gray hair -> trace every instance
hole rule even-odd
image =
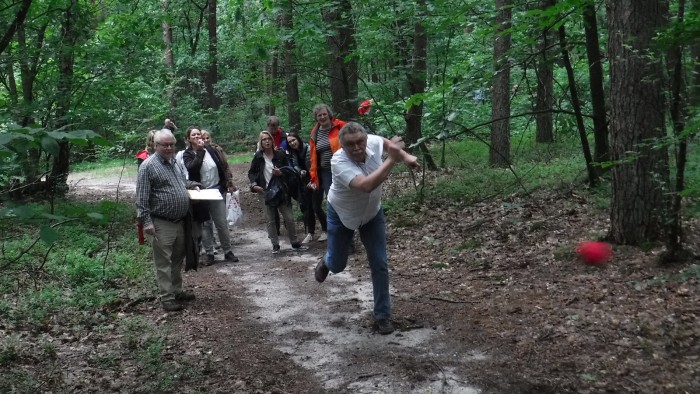
[[[319,112],[324,109],[325,109],[330,119],[334,117],[332,109],[326,104],[322,103],[319,104],[315,105],[313,108],[314,117],[316,117],[318,113]]]
[[[366,141],[368,134],[364,127],[360,124],[356,122],[351,121],[346,124],[340,129],[339,134],[339,141],[342,147],[346,145],[344,143],[346,135],[351,134],[362,133]]]
[[[154,137],[154,142],[156,143],[160,143],[160,141],[166,137],[172,137],[174,140],[175,138],[172,132],[168,129],[164,128],[155,132]]]

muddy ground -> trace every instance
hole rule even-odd
[[[185,274],[185,282],[198,296],[182,313],[163,313],[156,299],[127,304],[119,316],[139,316],[169,332],[165,353],[173,370],[174,387],[180,392],[243,393],[562,393],[632,392],[637,393],[700,393],[700,311],[697,261],[662,267],[655,263],[661,248],[638,249],[616,245],[612,261],[600,267],[585,265],[576,259],[574,248],[581,241],[605,235],[608,214],[593,207],[593,197],[575,189],[548,190],[532,195],[515,195],[471,205],[456,203],[409,205],[388,212],[388,241],[395,333],[383,337],[373,329],[371,283],[363,248],[352,256],[346,272],[330,276],[323,285],[314,281],[313,269],[325,243],[314,241],[306,252],[292,252],[283,231],[282,253],[272,256],[259,201],[244,187],[247,164],[233,167],[237,182],[242,188],[244,224],[231,230],[239,263],[220,263]],[[87,348],[58,355],[74,362],[67,372],[76,382],[72,392],[154,392],[159,390],[136,367],[100,368],[83,361],[80,352],[103,352],[110,347],[108,336],[92,342],[89,333],[76,341]],[[73,198],[115,198],[117,182],[75,174],[71,177]],[[395,195],[412,186],[409,178],[396,175],[384,192]],[[688,245],[697,253],[699,234],[697,221],[687,224]],[[120,199],[133,199],[133,177],[121,179]],[[183,364],[200,373],[182,374]]]

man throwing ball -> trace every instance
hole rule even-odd
[[[328,213],[327,218],[328,230],[327,251],[316,266],[315,279],[319,282],[324,282],[330,271],[334,273],[342,272],[347,264],[349,246],[352,241],[354,231],[359,230],[361,240],[366,250],[373,284],[374,314],[378,331],[382,334],[390,334],[395,330],[390,320],[391,310],[386,242],[385,219],[381,205],[382,183],[389,175],[395,164],[402,162],[412,168],[418,167],[417,158],[402,150],[404,143],[399,139],[395,138],[391,140],[374,135],[368,135],[366,131],[359,123],[350,122],[340,129],[339,141],[342,148],[334,153],[331,161],[332,183],[328,196]],[[388,154],[385,160],[381,160],[384,152]]]

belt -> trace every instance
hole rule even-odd
[[[184,217],[177,219],[172,219],[156,215],[152,214],[151,213],[151,218],[154,218],[170,222],[176,224],[180,223],[185,219]]]

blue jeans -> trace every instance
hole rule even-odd
[[[370,268],[373,287],[374,315],[376,319],[390,319],[391,311],[388,266],[386,248],[386,233],[383,209],[380,209],[376,216],[370,221],[359,227],[360,238],[366,250]],[[325,264],[331,272],[336,273],[342,272],[346,268],[348,256],[348,249],[353,237],[354,231],[344,226],[332,206],[328,203],[327,226],[328,230],[327,249],[324,258]]]

